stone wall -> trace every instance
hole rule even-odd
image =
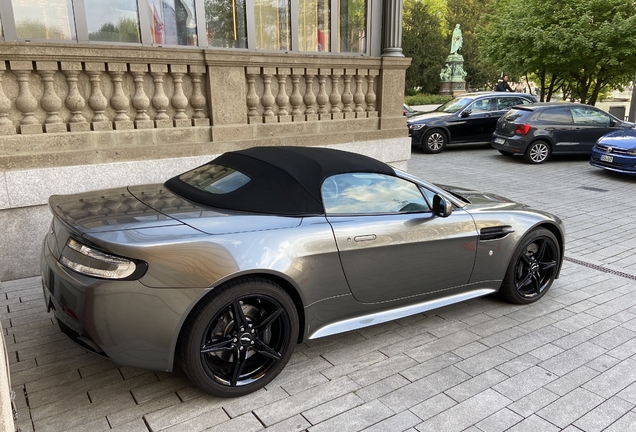
[[[148,182],[158,182],[229,150],[268,145],[325,146],[360,152],[404,168],[410,155],[410,143],[402,110],[404,73],[411,60],[397,57],[271,54],[250,52],[155,48],[13,43],[0,42],[0,223],[0,281],[37,275],[40,244],[50,220],[46,203],[49,195]]]

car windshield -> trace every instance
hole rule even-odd
[[[462,98],[455,98],[439,107],[434,111],[449,113],[455,113],[459,111],[464,108],[474,100],[473,98],[468,98],[464,97]]]

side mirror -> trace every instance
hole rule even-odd
[[[471,110],[466,110],[461,112],[460,117],[464,118],[469,116],[472,112]]]
[[[617,123],[614,119],[610,119],[609,126],[612,127],[616,126],[617,124]]]
[[[440,195],[436,194],[433,198],[433,213],[438,216],[445,218],[452,214],[452,204]]]

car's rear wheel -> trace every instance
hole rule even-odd
[[[550,157],[551,151],[549,144],[544,141],[534,141],[526,150],[524,157],[526,162],[534,164],[539,164],[544,162]]]
[[[498,151],[499,153],[504,156],[510,156],[514,155],[514,153],[509,151],[499,150]]]
[[[512,257],[499,293],[506,299],[516,304],[527,304],[536,301],[546,294],[556,277],[560,258],[560,248],[557,240],[553,233],[544,228],[538,228],[529,232],[521,241]]]
[[[294,303],[281,287],[268,280],[260,278],[245,278],[216,287],[213,293],[198,304],[185,325],[179,347],[179,361],[183,370],[192,381],[208,393],[222,397],[239,397],[261,388],[273,380],[283,369],[293,352],[299,329],[299,321]]]
[[[422,148],[425,153],[432,154],[436,154],[442,152],[445,148],[448,142],[446,135],[442,131],[438,130],[431,130],[426,133],[423,139],[422,144]]]

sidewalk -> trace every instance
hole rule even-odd
[[[615,175],[591,168],[585,158],[555,158],[540,166],[526,165],[521,158],[505,158],[486,146],[447,148],[441,155],[423,155],[415,150],[408,171],[435,182],[491,191],[554,213],[565,219],[567,233],[566,260],[561,276],[542,300],[530,306],[511,305],[492,297],[481,298],[396,321],[298,345],[289,365],[267,388],[240,399],[219,399],[204,394],[191,384],[181,372],[163,373],[117,366],[74,345],[63,336],[44,307],[39,277],[0,283],[0,309],[11,366],[11,377],[18,407],[18,424],[23,431],[253,431],[416,431],[542,431],[636,431],[636,294],[636,227],[634,223],[636,179]]]

